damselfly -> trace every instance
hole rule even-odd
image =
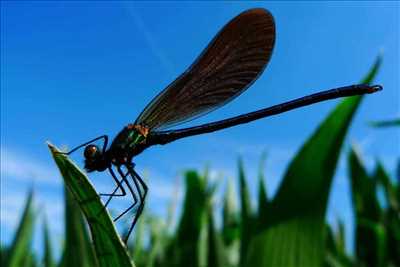
[[[190,67],[150,102],[138,117],[134,123],[128,125],[121,130],[108,147],[109,139],[107,135],[100,136],[73,149],[65,154],[69,154],[84,146],[85,169],[89,172],[108,170],[117,185],[111,193],[99,195],[109,197],[105,204],[107,206],[112,197],[125,196],[127,189],[133,197],[133,204],[114,219],[116,221],[131,210],[136,207],[136,212],[125,240],[126,243],[143,209],[148,188],[134,168],[133,158],[149,147],[155,145],[163,145],[182,138],[212,132],[288,111],[294,109],[327,100],[341,97],[373,93],[382,89],[379,85],[371,86],[362,84],[342,87],[320,92],[267,108],[234,117],[197,126],[174,130],[169,128],[199,117],[226,104],[241,94],[260,76],[270,59],[275,44],[275,23],[272,15],[265,9],[256,8],[248,10],[240,14],[223,27],[216,36]],[[93,143],[101,139],[105,142],[99,147]]]

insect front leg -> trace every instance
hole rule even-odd
[[[107,135],[103,135],[89,141],[74,148],[68,152],[56,152],[58,153],[66,155],[70,155],[71,154],[77,150],[96,141],[102,139],[104,139],[102,150],[103,154],[105,152],[107,147],[108,141],[108,137]]]

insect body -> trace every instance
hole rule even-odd
[[[172,130],[167,129],[206,114],[226,104],[241,94],[261,75],[270,59],[275,41],[275,26],[273,16],[265,9],[256,8],[248,10],[240,14],[228,23],[217,35],[189,68],[149,103],[133,124],[126,126],[115,138],[108,149],[108,136],[104,135],[89,141],[65,154],[69,154],[84,146],[85,167],[88,172],[108,170],[116,184],[114,191],[100,196],[110,196],[105,205],[109,203],[112,197],[126,195],[126,188],[134,199],[131,206],[114,219],[117,220],[132,209],[137,207],[135,216],[125,241],[126,241],[142,211],[147,191],[147,187],[143,180],[134,169],[133,157],[139,154],[148,147],[155,145],[163,145],[185,137],[207,133],[223,129],[281,113],[294,109],[334,98],[372,93],[381,90],[381,86],[354,85],[337,88],[317,93],[260,110],[219,121],[208,123],[194,127]],[[104,140],[102,149],[92,143],[98,140]]]
[[[129,164],[132,160],[133,156],[137,154],[136,149],[145,143],[148,132],[147,128],[140,125],[129,124],[128,126],[124,127],[114,139],[108,150],[102,150],[97,146],[93,144],[90,144],[85,147],[84,155],[85,159],[85,168],[88,172],[97,171],[103,171],[113,165],[117,167],[125,164]],[[105,135],[100,138],[106,138],[107,142],[108,139]]]

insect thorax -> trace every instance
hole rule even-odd
[[[144,135],[136,129],[131,129],[128,133],[128,137],[127,141],[126,146],[128,149],[132,149],[138,144],[142,143],[146,140],[146,136]]]
[[[129,161],[134,152],[135,148],[138,144],[142,144],[145,142],[148,131],[148,129],[142,126],[138,125],[129,124],[128,126],[124,127],[121,131],[115,138],[112,143],[110,147],[110,153],[111,158],[115,158],[117,162],[123,163],[125,157],[127,157]]]

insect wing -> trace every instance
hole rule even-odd
[[[192,65],[171,84],[152,100],[139,116],[135,123],[146,126],[151,130],[159,130],[171,127],[198,117],[224,105],[242,93],[258,78],[265,68],[271,56],[275,40],[275,26],[273,16],[265,9],[250,9],[240,14],[229,22],[216,36]]]

